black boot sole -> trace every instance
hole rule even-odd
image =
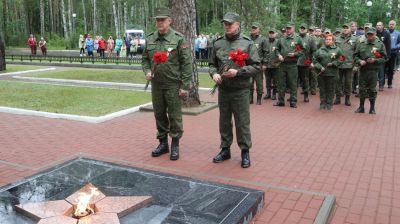
[[[223,158],[225,159],[217,160],[215,158],[213,159],[213,163],[220,163],[225,161],[231,159],[230,155],[229,157]]]
[[[152,152],[152,157],[158,157],[164,154],[165,154],[169,153],[169,149],[168,151],[165,151],[160,153],[156,153]]]

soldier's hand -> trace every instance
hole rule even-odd
[[[371,64],[375,62],[375,59],[373,58],[369,58],[368,57],[367,62]]]
[[[361,62],[359,62],[361,66],[362,66],[366,65],[366,61],[362,60],[359,61]]]
[[[327,67],[331,67],[333,64],[332,63],[328,63],[327,66]]]
[[[289,55],[287,56],[291,57],[295,57],[295,54],[292,52],[287,54]]]
[[[314,64],[312,62],[310,65],[311,68],[314,68]]]
[[[214,74],[213,77],[213,81],[218,84],[221,84],[222,83],[222,79],[220,74]]]
[[[324,72],[325,70],[325,68],[323,66],[321,69],[321,72]]]
[[[188,95],[188,91],[187,90],[179,89],[179,96],[187,96]]]
[[[283,62],[284,60],[283,56],[281,55],[278,56],[279,61]]]
[[[146,75],[146,80],[150,81],[151,79],[152,81],[153,76],[152,78],[151,72],[148,72]]]
[[[262,68],[264,71],[266,70],[267,66],[265,65],[263,65]]]
[[[238,71],[239,70],[234,69],[230,69],[222,75],[224,75],[224,76],[228,78],[232,78],[236,76]]]

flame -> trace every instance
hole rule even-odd
[[[94,214],[95,213],[94,211],[90,206],[90,201],[93,196],[97,196],[100,194],[97,188],[91,187],[90,190],[90,194],[83,192],[78,193],[79,196],[78,196],[76,200],[77,204],[74,214],[75,215],[73,216],[80,217],[90,214]]]

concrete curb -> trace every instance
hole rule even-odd
[[[55,67],[51,67],[51,68],[40,69],[32,70],[22,71],[14,72],[4,73],[0,74],[0,76],[13,75],[18,75],[30,73],[36,72],[49,71],[56,70],[56,68]]]
[[[97,117],[66,114],[62,114],[46,112],[15,108],[5,107],[0,107],[0,113],[9,113],[13,114],[33,116],[37,116],[56,119],[62,119],[78,121],[90,123],[100,123],[111,120],[115,118],[127,115],[131,113],[138,112],[140,108],[140,107],[149,105],[152,103],[147,103],[141,105],[123,110]]]

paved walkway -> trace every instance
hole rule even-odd
[[[170,161],[167,156],[152,158],[149,153],[156,144],[154,119],[152,113],[137,113],[100,124],[90,124],[72,121],[60,120],[0,113],[0,185],[8,184],[78,156],[101,159],[128,165],[226,183],[266,190],[266,206],[261,215],[256,218],[256,224],[273,223],[314,223],[328,194],[336,196],[336,203],[329,223],[400,223],[400,164],[395,162],[400,161],[400,81],[396,76],[394,88],[379,93],[377,104],[377,115],[359,114],[354,113],[358,103],[356,98],[352,98],[353,107],[335,106],[333,112],[319,111],[318,96],[311,96],[311,102],[307,104],[300,102],[297,109],[272,107],[272,101],[264,101],[262,106],[251,105],[251,123],[253,147],[251,151],[252,165],[249,169],[240,169],[240,153],[235,143],[233,147],[233,159],[221,164],[212,164],[211,159],[218,151],[219,140],[218,129],[218,110],[214,110],[196,117],[184,116],[185,133],[181,145],[181,160],[174,162]],[[201,100],[216,100],[216,96],[212,97],[205,93]]]

